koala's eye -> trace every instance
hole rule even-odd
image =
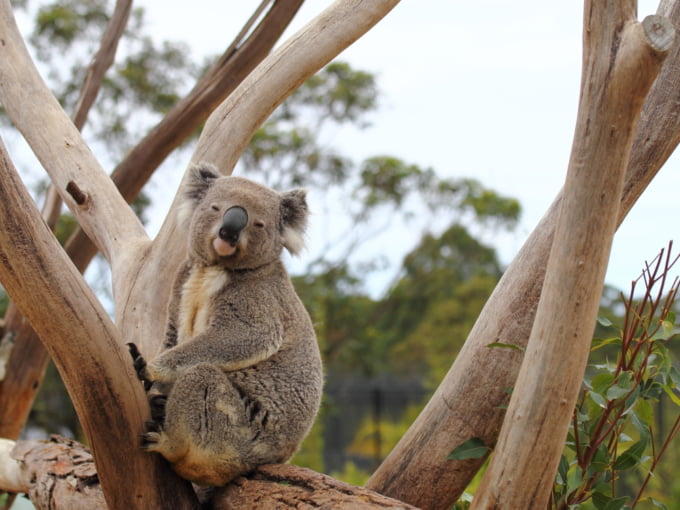
[[[255,219],[254,223],[253,223],[255,227],[260,228],[264,228],[265,226],[265,225],[262,221],[256,220]]]
[[[220,209],[218,205],[211,205],[211,209],[214,211],[219,211]]]

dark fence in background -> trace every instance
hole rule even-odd
[[[327,473],[342,470],[346,463],[351,461],[359,468],[370,472],[374,470],[388,453],[391,446],[382,435],[378,424],[382,421],[398,422],[410,406],[423,405],[431,392],[415,380],[384,377],[378,378],[353,378],[332,379],[327,382],[325,388],[325,400],[321,418],[324,425],[323,433],[324,441],[324,466]],[[361,455],[349,453],[348,448],[366,419],[373,423],[370,452],[363,451]]]

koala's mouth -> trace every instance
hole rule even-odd
[[[236,252],[237,246],[234,244],[219,237],[216,237],[213,241],[213,247],[218,256],[224,257],[232,255]]]

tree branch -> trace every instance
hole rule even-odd
[[[139,220],[117,191],[92,154],[75,127],[44,83],[29,55],[16,25],[9,0],[1,0],[0,5],[0,31],[3,35],[3,43],[0,47],[0,99],[9,117],[25,138],[50,176],[62,198],[111,264],[113,271],[123,273],[130,261],[136,259],[138,251],[149,241]],[[82,204],[78,204],[75,197],[66,191],[69,184],[72,190],[79,189]]]
[[[635,2],[614,1],[615,7],[596,0],[586,3],[584,74],[575,138],[554,239],[534,323],[526,351],[493,456],[475,496],[472,508],[547,508],[567,432],[586,366],[610,251],[618,217],[618,210],[635,127],[643,101],[656,77],[664,55],[673,43],[674,30],[669,21],[657,16],[646,18],[642,24],[635,22]]]
[[[38,508],[55,510],[106,509],[90,453],[85,447],[73,441],[54,436],[51,441],[20,441],[15,444],[11,441],[0,441],[0,490],[27,493]],[[350,508],[354,510],[415,509],[411,506],[360,487],[356,487],[312,471],[290,465],[264,465],[246,477],[241,477],[213,494],[209,505],[212,510],[270,508]]]
[[[117,0],[112,17],[102,38],[99,49],[88,69],[76,106],[73,121],[78,129],[82,129],[89,111],[97,96],[106,73],[114,61],[118,43],[126,27],[132,5],[132,0]]]
[[[506,389],[514,386],[522,358],[521,353],[510,349],[488,348],[489,343],[498,342],[525,347],[532,327],[562,197],[560,193],[507,269],[473,327],[464,346],[441,384],[416,421],[368,482],[368,488],[424,508],[445,510],[452,507],[486,459],[458,461],[445,459],[453,449],[472,437],[480,438],[489,446],[495,445],[509,398]],[[618,220],[619,225],[646,187],[663,165],[680,141],[680,90],[677,86],[680,75],[680,48],[675,44],[646,100],[638,122],[621,203]],[[660,5],[659,13],[680,24],[680,1],[668,0]]]
[[[49,356],[35,333],[11,301],[5,314],[7,330],[11,336],[11,351],[7,363],[5,376],[0,381],[0,409],[3,409],[3,418],[0,422],[0,437],[17,439],[21,434],[49,361]],[[118,0],[114,12],[103,36],[99,49],[90,66],[72,117],[77,128],[81,130],[100,87],[106,71],[112,64],[118,43],[128,19],[131,6],[131,0]],[[62,199],[53,184],[48,189],[43,207],[43,216],[49,227],[53,230],[61,211]]]
[[[82,130],[90,110],[99,92],[102,82],[107,71],[113,63],[119,41],[127,24],[132,4],[132,0],[118,0],[111,18],[103,35],[100,46],[89,67],[73,112],[72,119],[74,124],[78,130]],[[61,199],[55,187],[51,185],[48,190],[43,209],[43,213],[48,224],[53,228],[57,221],[61,210]]]
[[[107,501],[112,508],[135,508],[142,502],[148,502],[147,508],[189,507],[193,496],[190,487],[171,473],[158,456],[147,455],[139,449],[137,435],[149,417],[149,410],[144,391],[136,379],[128,354],[123,348],[119,333],[77,270],[68,259],[43,220],[10,161],[3,144],[0,144],[0,280],[10,296],[38,334],[58,367],[93,449]],[[129,485],[125,491],[120,491],[116,482],[121,480],[128,480]]]
[[[321,13],[262,63],[224,103],[209,117],[192,159],[195,162],[207,161],[216,165],[225,173],[230,173],[253,134],[279,104],[306,80],[371,28],[397,4],[398,0],[337,0]]]

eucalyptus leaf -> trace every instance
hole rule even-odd
[[[600,339],[595,339],[591,346],[591,351],[595,351],[603,347],[610,345],[617,345],[621,343],[621,337],[610,337],[612,338]]]
[[[613,466],[615,470],[625,470],[630,469],[640,464],[642,457],[647,446],[648,442],[646,438],[635,443],[621,454],[616,460]]]
[[[670,398],[671,400],[675,405],[680,406],[680,396],[671,388],[667,386],[662,386],[663,389]]]
[[[649,426],[654,426],[654,411],[650,401],[643,399],[639,399],[636,404],[635,410],[637,415],[643,422]]]
[[[613,384],[614,379],[614,375],[610,373],[600,373],[592,378],[591,383],[594,392],[603,395],[607,392],[608,388]]]
[[[471,438],[455,448],[447,458],[447,460],[461,460],[478,459],[482,458],[489,453],[490,449],[480,438]]]

